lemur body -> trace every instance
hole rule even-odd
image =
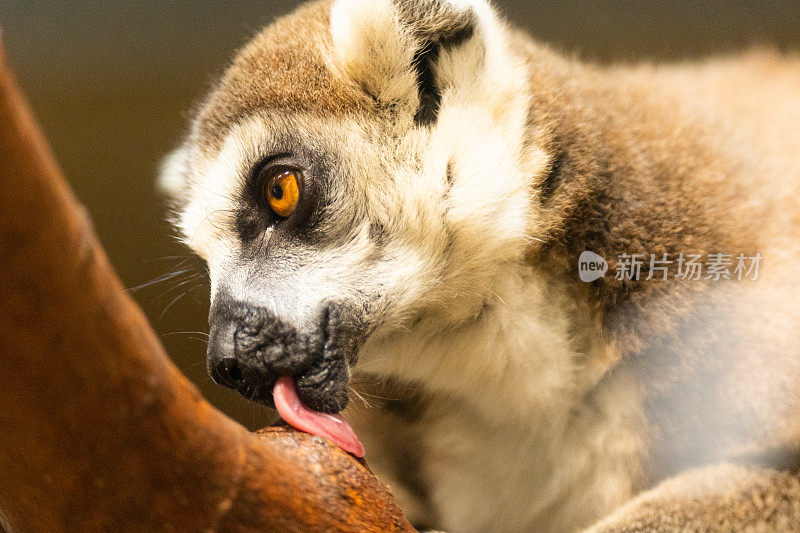
[[[794,476],[800,443],[800,385],[797,191],[800,180],[800,60],[764,53],[694,65],[597,68],[559,55],[508,28],[483,1],[334,0],[310,4],[269,26],[243,49],[198,113],[186,142],[166,162],[163,182],[176,200],[176,223],[190,246],[209,263],[212,286],[210,364],[216,374],[236,359],[237,374],[223,376],[242,392],[270,404],[269,389],[281,374],[295,378],[301,399],[317,411],[338,412],[346,404],[348,383],[388,399],[369,409],[351,404],[348,413],[377,473],[390,484],[412,521],[455,531],[575,530],[617,511],[598,527],[670,526],[653,508],[668,508],[678,527],[744,526],[791,527],[800,523],[800,484]],[[623,254],[733,254],[764,257],[758,281],[681,280],[672,266],[667,277],[615,279],[613,258]],[[298,211],[277,217],[259,197],[273,164],[303,174]],[[585,249],[612,260],[612,272],[589,284],[578,279],[578,258]],[[746,522],[754,486],[780,509]],[[697,476],[727,489],[709,493],[705,513],[695,513]]]

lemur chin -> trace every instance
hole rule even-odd
[[[174,203],[174,221],[188,246],[208,263],[211,282],[210,338],[207,361],[213,379],[277,410],[287,422],[367,457],[414,522],[453,531],[575,530],[599,522],[598,529],[754,527],[800,527],[800,510],[746,514],[757,486],[767,502],[791,502],[800,491],[795,469],[800,441],[800,277],[797,269],[800,169],[800,58],[763,53],[677,66],[594,66],[558,54],[509,27],[484,0],[336,0],[310,3],[267,27],[242,49],[195,116],[184,144],[165,160],[161,183]],[[342,414],[354,389],[382,399],[369,408],[354,403]]]

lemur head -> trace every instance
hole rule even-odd
[[[520,160],[537,161],[536,149],[521,147],[527,108],[526,71],[509,51],[508,35],[489,6],[481,0],[337,0],[309,4],[270,25],[242,50],[199,111],[186,141],[165,162],[161,183],[174,200],[176,224],[187,244],[208,263],[212,288],[208,362],[213,378],[269,405],[271,387],[282,375],[294,378],[300,398],[315,411],[336,413],[345,407],[350,370],[366,337],[375,334],[413,334],[414,325],[432,316],[445,327],[473,319],[490,297],[493,280],[502,264],[521,259],[530,217],[530,177],[522,177]]]

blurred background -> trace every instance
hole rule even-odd
[[[177,242],[166,220],[166,207],[154,184],[160,159],[179,142],[188,122],[189,113],[238,48],[263,25],[300,3],[282,0],[159,1],[129,0],[78,2],[71,0],[0,0],[0,28],[5,47],[61,164],[78,195],[93,216],[98,233],[125,285],[143,308],[177,364],[214,404],[251,428],[263,425],[272,417],[265,409],[242,401],[235,394],[213,384],[204,369],[205,339],[208,289],[202,276],[203,270]],[[730,53],[756,46],[768,46],[785,50],[800,50],[800,1],[609,1],[605,2],[504,0],[495,2],[508,19],[556,48],[592,61],[679,60]]]

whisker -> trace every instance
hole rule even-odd
[[[197,273],[191,273],[186,279],[182,280],[166,290],[164,294],[165,295],[190,283],[196,282],[201,276]]]
[[[159,320],[162,319],[169,309],[176,303],[185,296],[194,290],[194,287],[190,287],[189,289],[185,291],[180,294],[169,303],[164,309],[159,316]]]
[[[377,394],[361,391],[360,394],[366,397],[370,398],[374,400],[389,401],[399,401],[403,398],[382,396]]]
[[[496,292],[492,291],[491,291],[494,296],[505,306],[508,307],[508,305]]]
[[[168,273],[160,276],[154,279],[137,286],[127,289],[131,292],[135,292],[147,287],[170,280],[187,273],[192,272],[191,268]]]
[[[366,408],[371,408],[372,406],[371,405],[363,395],[357,390],[354,387],[350,386],[348,388],[350,392],[353,395],[359,400],[363,403]]]
[[[190,336],[188,334],[185,338],[189,340],[197,341],[205,345],[209,344],[208,343],[208,339],[206,335],[206,337]],[[162,338],[171,335],[169,334],[163,334]]]
[[[202,335],[207,338],[210,336],[207,332],[197,331],[177,331],[175,332],[169,332],[161,335],[163,337],[178,335]]]
[[[531,236],[525,236],[524,239],[528,241],[534,241],[544,243],[546,243],[546,241],[540,238],[535,237]]]

